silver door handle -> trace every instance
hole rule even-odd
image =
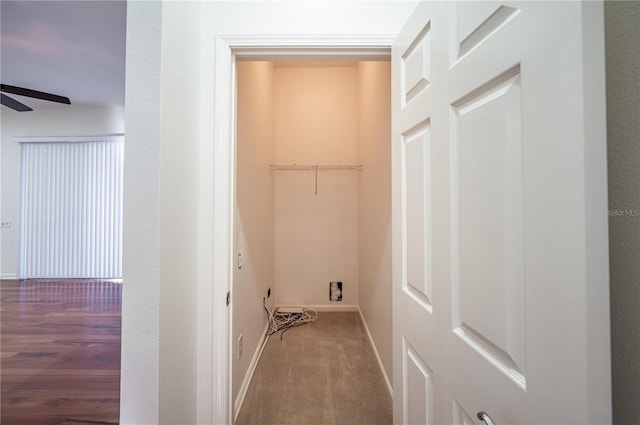
[[[477,413],[478,420],[479,419],[485,422],[486,424],[487,425],[495,425],[493,421],[489,415],[486,412],[482,411],[481,411]]]

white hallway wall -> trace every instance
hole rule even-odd
[[[12,140],[17,136],[82,136],[124,133],[124,108],[120,106],[107,107],[87,106],[68,106],[61,108],[34,107],[34,111],[20,113],[2,107],[0,119],[1,125],[1,144],[0,148],[1,166],[1,203],[0,220],[12,222],[11,228],[0,229],[0,276],[4,279],[15,279],[18,271],[19,234],[20,222],[20,145]]]
[[[121,424],[196,424],[198,370],[198,309],[199,285],[210,273],[200,261],[200,252],[206,251],[200,240],[206,233],[206,226],[200,226],[201,192],[208,192],[211,185],[200,187],[200,172],[209,168],[200,167],[200,112],[202,99],[200,95],[200,42],[201,4],[194,2],[133,2],[127,3],[127,55],[125,108],[128,142],[125,157],[124,196],[124,242],[122,311]],[[207,349],[212,350],[210,336]],[[212,286],[210,280],[202,286]]]
[[[224,408],[222,394],[212,394],[213,366],[210,362],[213,332],[226,332],[211,327],[211,258],[213,237],[210,219],[214,207],[211,189],[212,174],[211,165],[215,89],[212,84],[215,62],[213,45],[217,34],[352,35],[388,35],[397,33],[417,2],[325,2],[311,3],[289,2],[128,2],[126,100],[127,150],[125,160],[125,195],[124,280],[136,283],[124,286],[123,299],[121,424],[178,423],[185,424],[210,423],[213,412]]]

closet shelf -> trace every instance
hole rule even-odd
[[[271,164],[269,169],[272,171],[293,171],[316,170],[362,170],[363,166],[361,165],[301,165],[293,164],[289,165]]]

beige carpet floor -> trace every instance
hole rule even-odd
[[[330,313],[320,312],[316,321],[287,331],[281,341],[279,333],[270,337],[265,347],[244,400],[236,425],[269,425],[273,424],[292,425],[336,425],[359,424],[379,425],[392,423],[392,402],[373,351],[358,313]]]

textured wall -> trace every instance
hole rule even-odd
[[[610,265],[610,281],[613,397],[613,422],[619,424],[640,423],[640,332],[640,2],[607,1],[605,6],[608,146]]]
[[[153,2],[129,2],[127,6],[127,57],[125,115],[127,142],[125,149],[124,183],[123,258],[121,384],[120,424],[159,423],[159,284],[160,266],[159,262],[160,132],[160,123],[162,4]]]
[[[200,89],[200,57],[199,30],[200,4],[171,2],[129,2],[127,25],[126,123],[127,143],[125,148],[123,298],[121,389],[121,424],[196,424],[197,377],[198,285],[199,280],[198,245],[201,231],[199,227]]]
[[[160,171],[159,236],[160,252],[159,349],[159,424],[196,424],[197,337],[198,320],[197,311],[199,293],[197,284],[199,275],[199,263],[197,254],[200,231],[198,220],[199,215],[199,173],[197,165],[200,155],[199,147],[200,133],[200,44],[196,41],[200,34],[200,5],[196,2],[163,2],[162,21],[162,56],[160,122]]]

